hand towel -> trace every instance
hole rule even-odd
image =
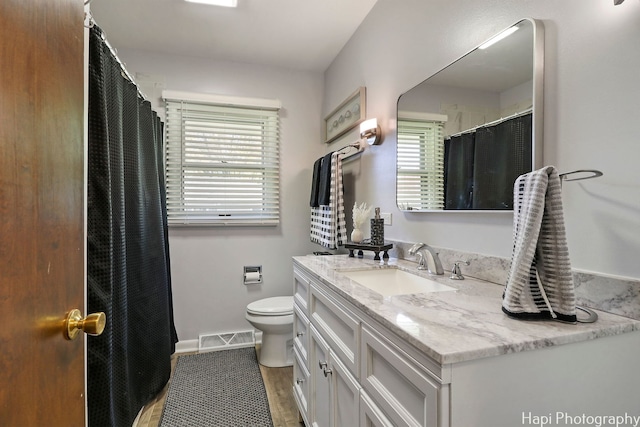
[[[314,162],[311,191],[310,198],[310,207],[318,207],[319,205],[318,199],[319,193],[320,171],[321,166],[323,158],[319,158]]]
[[[318,191],[318,205],[329,205],[330,201],[330,192],[332,180],[333,179],[332,172],[333,165],[332,160],[334,153],[329,153],[323,157],[322,162],[320,168],[320,173]]]
[[[523,319],[553,319],[573,323],[577,322],[575,294],[564,224],[561,194],[561,182],[555,167],[549,166],[518,177],[514,185],[514,210],[513,251],[510,270],[503,297],[502,310],[508,315]]]
[[[342,165],[341,154],[337,153],[332,153],[329,161],[331,178],[329,188],[329,201],[327,205],[323,205],[311,208],[310,240],[330,249],[335,249],[339,246],[343,245],[347,242],[346,223],[344,209]]]

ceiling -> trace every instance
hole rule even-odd
[[[326,70],[374,5],[377,0],[238,0],[238,8],[226,8],[186,2],[182,0],[92,0],[90,4],[92,16],[105,33],[108,41],[116,49],[133,49],[165,54],[183,55],[280,67],[291,69],[322,72]]]

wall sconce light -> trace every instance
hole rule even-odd
[[[373,118],[365,121],[360,124],[360,137],[367,140],[369,145],[376,145],[380,143],[381,139],[381,129],[377,122],[377,118]]]

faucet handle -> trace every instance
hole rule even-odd
[[[464,276],[462,275],[461,270],[459,264],[463,263],[468,266],[470,263],[469,261],[459,260],[458,260],[454,262],[454,265],[451,272],[450,279],[455,280],[464,280]]]

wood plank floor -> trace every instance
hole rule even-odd
[[[304,424],[298,421],[299,417],[292,390],[293,384],[293,367],[275,368],[269,368],[261,365],[260,367],[267,394],[274,427],[304,427]],[[159,427],[163,409],[167,394],[168,388],[168,384],[164,389],[153,401],[146,405],[133,427]],[[172,359],[172,374],[175,367],[177,358],[175,355]],[[195,354],[193,353],[183,353],[186,354]]]

